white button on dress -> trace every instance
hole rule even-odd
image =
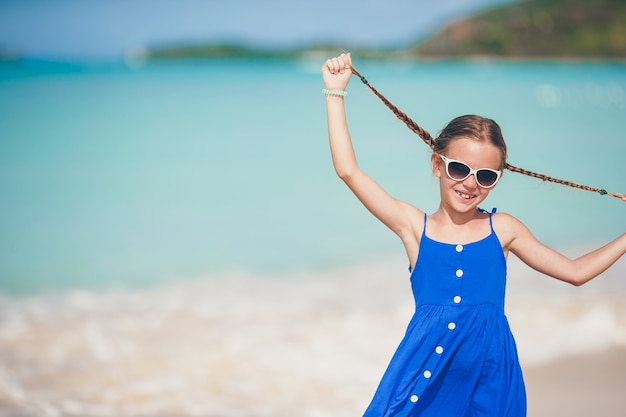
[[[456,324],[454,322],[450,322],[448,325],[448,329],[450,330],[454,330],[456,328]]]
[[[444,349],[443,348],[442,346],[437,346],[435,350],[436,353],[438,354],[442,354]]]
[[[464,273],[462,269],[458,269],[456,272],[456,276],[460,278],[461,277],[462,277]]]
[[[428,379],[428,377],[429,379],[432,375],[431,371],[427,370],[425,372],[424,370],[423,376]]]
[[[418,397],[417,395],[413,395],[410,397],[410,401],[414,403],[416,403],[418,401]]]
[[[455,302],[453,303],[459,304],[461,301],[461,297],[459,296],[455,296],[453,300]]]
[[[463,246],[459,244],[459,245],[456,246],[456,251],[458,252],[462,252],[463,250]]]

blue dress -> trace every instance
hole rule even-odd
[[[410,279],[416,305],[416,309],[405,335],[390,362],[364,417],[405,417],[410,416],[431,417],[526,417],[526,399],[525,388],[514,339],[504,312],[506,276],[506,261],[501,244],[493,229],[488,237],[469,244],[459,245],[438,242],[426,237],[426,214],[418,258]]]

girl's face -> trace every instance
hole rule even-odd
[[[461,182],[447,176],[445,163],[438,154],[433,154],[432,161],[434,173],[440,180],[441,202],[455,211],[466,213],[476,209],[486,198],[492,188],[481,187],[476,180],[475,174],[471,174]],[[473,169],[489,168],[496,171],[500,170],[502,155],[500,150],[495,146],[487,142],[480,142],[463,138],[452,141],[449,145],[444,156],[450,159],[461,161]]]

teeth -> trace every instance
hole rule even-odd
[[[476,197],[473,195],[465,194],[461,192],[458,192],[457,190],[457,194],[463,198],[467,199],[471,199]]]

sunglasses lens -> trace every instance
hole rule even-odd
[[[470,172],[470,168],[465,164],[453,161],[450,161],[447,167],[449,176],[453,179],[457,180],[461,180],[467,177]]]
[[[495,183],[498,177],[497,173],[493,171],[487,170],[478,170],[476,174],[476,179],[479,184],[485,187],[489,187]]]

